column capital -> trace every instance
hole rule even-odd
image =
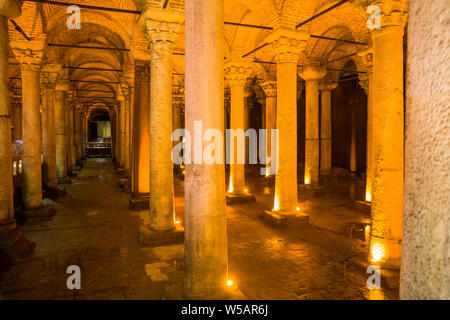
[[[0,3],[0,15],[10,18],[14,18],[20,16],[21,12],[22,0],[2,0]]]
[[[247,79],[250,75],[252,71],[251,66],[245,63],[233,61],[228,61],[230,62],[225,63],[224,67],[225,71],[225,78],[228,83],[230,87],[235,86],[245,86]]]
[[[277,82],[275,81],[268,80],[263,82],[260,85],[266,97],[276,97],[277,95]]]
[[[58,80],[56,83],[55,90],[58,91],[69,91],[71,89],[70,85],[70,81],[66,80]]]
[[[40,71],[42,67],[42,63],[46,46],[46,42],[43,40],[34,40],[30,41],[11,41],[10,46],[16,58],[20,65],[23,70]]]
[[[326,76],[327,72],[326,66],[321,65],[323,64],[317,63],[311,63],[301,67],[299,71],[299,75],[302,79],[306,81],[310,81],[319,80]]]
[[[179,30],[184,20],[184,16],[182,12],[171,9],[165,9],[149,6],[141,15],[137,24],[144,28],[146,38],[147,38],[150,43],[151,47],[152,60],[158,60],[170,54],[173,45],[178,35]]]
[[[58,64],[47,64],[42,67],[42,68],[40,76],[41,76],[41,84],[43,88],[50,89],[55,89],[58,76],[62,69],[62,65]]]
[[[331,91],[335,89],[338,85],[338,82],[336,81],[324,79],[319,82],[319,90],[322,91]]]
[[[372,24],[372,27],[368,25],[369,29],[371,29],[373,35],[375,36],[379,33],[383,32],[389,27],[401,27],[402,31],[406,24],[408,5],[407,0],[375,0],[365,7],[367,15],[372,18],[367,22]],[[376,23],[379,22],[379,25]]]
[[[280,28],[273,31],[270,35],[265,38],[265,42],[272,44],[272,50],[274,51],[275,57],[277,62],[282,63],[290,62],[291,63],[297,63],[299,58],[299,54],[306,48],[307,42],[309,38],[309,34],[291,29],[285,28]]]
[[[359,52],[357,55],[361,57],[361,60],[363,64],[366,68],[368,73],[371,73],[373,70],[373,52],[374,52],[373,48],[367,48],[369,49]]]

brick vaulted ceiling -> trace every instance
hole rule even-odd
[[[125,76],[137,53],[148,52],[147,43],[142,30],[137,24],[138,14],[123,13],[86,9],[81,9],[81,30],[69,30],[66,25],[68,15],[64,6],[24,1],[22,7],[22,15],[14,20],[32,40],[46,38],[48,43],[133,49],[129,51],[97,50],[79,48],[47,47],[46,63],[59,63],[65,66],[122,70],[114,72],[72,69],[67,69],[63,77],[67,79],[118,82]],[[224,0],[224,21],[272,27],[292,27],[335,4],[339,0]],[[366,16],[362,8],[350,1],[300,28],[315,35],[337,38],[371,44],[370,33],[366,26]],[[311,60],[323,63],[346,55],[365,50],[367,46],[358,45],[315,38],[310,38],[306,50],[302,53],[299,63]],[[248,52],[264,43],[264,38],[272,31],[261,29],[225,25],[224,47],[227,55],[232,52]],[[83,97],[96,97],[95,100],[87,100],[86,106],[99,105],[110,106],[111,99],[105,98],[117,95],[118,85],[109,83],[91,83],[73,82],[73,88],[76,95],[77,89],[100,91],[83,93]],[[161,7],[166,0],[60,0],[58,1],[94,6],[142,11],[148,6]],[[254,63],[254,77],[263,78],[275,78],[275,65]],[[11,51],[10,87],[20,86],[20,70]],[[273,53],[269,45],[254,54],[253,58],[262,61],[273,61]],[[173,55],[174,73],[184,73],[184,57],[179,55]],[[184,28],[181,28],[174,50],[178,52],[184,52]],[[184,11],[184,0],[169,0],[168,9]],[[10,22],[9,27],[11,40],[23,40],[23,37]],[[350,59],[360,59],[356,56],[331,64],[333,68],[342,67]],[[335,78],[340,75],[329,73],[330,77]],[[357,66],[362,64],[355,60]],[[104,101],[97,97],[105,97]]]

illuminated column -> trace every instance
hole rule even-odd
[[[323,81],[319,83],[319,88],[321,92],[321,104],[320,135],[320,174],[330,174],[332,166],[332,136],[331,113],[331,91],[337,87],[337,82]]]
[[[186,298],[218,298],[222,296],[226,288],[228,276],[227,234],[225,210],[225,165],[216,163],[208,164],[202,163],[186,164],[185,190],[186,212],[184,293]],[[186,93],[186,129],[192,134],[194,130],[194,121],[202,121],[202,133],[208,129],[217,129],[223,133],[224,80],[223,23],[223,0],[187,0],[185,5],[186,15],[186,75],[185,79]],[[191,151],[193,157],[199,152],[204,152],[202,148],[195,153]]]
[[[136,108],[134,114],[134,119],[133,132],[134,140],[133,144],[134,148],[134,187],[133,196],[130,200],[130,208],[134,209],[149,210],[149,188],[150,178],[149,174],[150,156],[150,102],[149,94],[150,86],[150,69],[148,64],[135,67],[136,73],[135,87],[136,101]]]
[[[125,170],[124,172],[126,176],[130,176],[130,145],[129,141],[130,111],[130,93],[129,86],[126,82],[126,84],[122,84],[122,91],[124,96],[124,100],[122,104],[123,108],[124,106],[123,117],[123,166]]]
[[[349,166],[351,174],[356,174],[357,167],[356,142],[356,115],[358,104],[358,100],[353,99],[348,102],[351,115],[350,137],[350,162]]]
[[[60,65],[45,65],[41,74],[41,84],[43,88],[42,97],[42,103],[43,111],[41,119],[42,123],[42,136],[43,164],[43,180],[46,185],[51,188],[56,189],[58,185],[57,183],[56,160],[55,128],[55,108],[54,104],[55,98],[55,87],[58,74],[62,68]]]
[[[277,63],[277,94],[276,127],[278,130],[279,148],[279,153],[278,170],[276,174],[274,207],[272,212],[266,211],[272,218],[275,214],[285,218],[294,216],[301,217],[302,222],[307,222],[309,218],[305,215],[299,215],[298,210],[297,161],[297,66],[299,54],[305,47],[309,36],[305,33],[287,29],[279,29],[270,35],[268,41],[272,45]],[[277,221],[280,219],[273,219]]]
[[[371,261],[380,263],[386,267],[400,268],[403,206],[404,180],[404,110],[403,87],[403,43],[404,27],[406,20],[406,1],[377,1],[375,2],[381,9],[381,28],[372,30],[373,46],[374,50],[373,59],[373,92],[377,93],[372,102],[373,110],[373,145],[374,165],[373,194],[371,210],[372,220],[370,247]]]
[[[327,73],[326,68],[318,64],[312,64],[303,66],[300,76],[305,80],[306,94],[305,130],[305,164],[304,185],[319,185],[319,165],[320,161],[319,156],[320,152],[319,139],[319,80],[323,78]]]
[[[120,111],[120,101],[117,101],[114,105],[114,126],[115,124],[114,133],[114,137],[115,153],[114,155],[116,163],[120,165],[120,117],[119,119]]]
[[[27,42],[18,41],[10,43],[17,60],[20,64],[22,77],[22,91],[23,115],[22,119],[23,137],[23,151],[22,156],[23,178],[22,193],[24,206],[26,210],[34,210],[43,208],[42,197],[42,178],[41,155],[41,135],[40,112],[40,77],[41,63],[44,52],[45,45],[44,41],[29,41]]]
[[[272,141],[271,130],[276,128],[276,115],[277,93],[277,85],[276,81],[264,81],[261,85],[266,97],[265,106],[265,127],[267,134],[267,145],[266,150],[267,154],[266,167],[266,172],[265,176],[268,177],[273,176],[276,172],[271,172],[270,168],[271,168],[272,161],[269,161],[270,157],[272,157],[271,151],[272,147]]]
[[[183,97],[182,95],[174,95],[172,98],[173,119],[173,131],[178,129],[182,128],[181,117],[181,108]]]
[[[150,75],[151,79],[150,94],[150,188],[151,192],[150,201],[150,229],[154,231],[170,231],[175,229],[174,187],[173,182],[172,144],[171,140],[172,130],[172,72],[171,57],[173,44],[177,37],[179,28],[184,18],[182,12],[166,9],[150,7],[140,18],[140,23],[145,26],[146,36],[150,43],[151,58]]]
[[[230,128],[235,133],[229,137],[233,142],[233,150],[230,150],[230,176],[229,187],[227,195],[227,202],[231,203],[235,201],[254,200],[255,198],[247,192],[245,185],[245,139],[244,133],[246,125],[245,120],[246,107],[244,101],[244,90],[247,78],[251,72],[251,68],[243,63],[231,61],[225,64],[225,78],[230,87],[230,101],[231,105],[230,122]]]
[[[71,155],[71,159],[72,169],[77,166],[77,151],[76,147],[75,128],[75,120],[76,106],[74,106],[70,108],[70,120],[69,118],[70,124],[69,128],[70,130],[70,139]]]
[[[81,113],[82,129],[82,159],[85,160],[86,158],[87,136],[87,131],[88,133],[87,126],[87,118],[86,111],[82,111]]]
[[[34,251],[35,244],[28,241],[24,238],[21,230],[17,228],[14,216],[12,168],[11,135],[11,113],[9,101],[8,86],[8,60],[9,52],[8,17],[16,17],[20,15],[21,11],[17,1],[6,0],[2,2],[0,6],[0,178],[0,246],[2,253],[2,262],[13,261],[17,258],[22,258],[30,254]],[[39,86],[39,79],[36,80],[37,84]]]
[[[75,121],[76,126],[77,154],[77,165],[80,166],[81,164],[82,159],[83,155],[82,148],[82,120],[81,113],[82,105],[78,105],[75,114],[76,123]]]
[[[56,143],[56,160],[57,176],[58,184],[65,184],[70,183],[70,178],[68,177],[67,156],[66,126],[66,114],[65,91],[69,91],[69,85],[68,81],[58,81],[56,86],[55,103],[55,121]]]
[[[119,142],[120,148],[119,146],[120,152],[119,156],[120,162],[120,168],[126,169],[125,168],[125,126],[126,126],[125,122],[126,122],[125,118],[126,108],[125,103],[126,97],[123,95],[119,95],[117,98],[118,102],[119,100],[120,105],[118,108],[119,114],[118,118],[119,124]]]
[[[14,119],[14,141],[23,139],[22,138],[22,106],[21,97],[16,96],[14,99],[15,102],[14,105],[15,110],[14,111],[15,114]]]
[[[72,139],[71,126],[70,124],[71,120],[71,116],[70,116],[72,109],[72,97],[73,93],[72,91],[68,91],[65,96],[65,106],[64,104],[65,112],[65,136],[66,152],[66,156],[67,172],[69,177],[72,176],[72,150],[71,143]]]

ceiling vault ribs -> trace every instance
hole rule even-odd
[[[334,5],[322,11],[308,19],[296,25],[296,29],[308,23],[325,14],[335,9],[348,2],[350,0],[342,0]]]

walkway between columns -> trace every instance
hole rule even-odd
[[[129,194],[121,192],[117,186],[111,159],[88,159],[83,168],[73,180],[73,184],[65,186],[69,195],[58,200],[57,214],[52,221],[32,226],[22,226],[26,237],[37,243],[36,255],[6,270],[0,270],[0,299],[160,299],[166,285],[181,285],[184,274],[184,261],[157,262],[151,249],[140,247],[138,241],[141,217],[147,219],[148,213],[128,210]],[[340,203],[327,201],[325,206],[322,199],[306,198],[300,192],[300,201],[302,209],[311,208],[311,220],[322,228],[312,227],[304,232],[274,229],[260,220],[258,216],[273,200],[273,187],[262,187],[258,176],[249,173],[247,179],[250,190],[256,194],[257,202],[227,206],[229,266],[230,277],[249,299],[363,299],[368,297],[365,273],[353,270],[347,266],[345,260],[350,254],[340,242],[343,238],[321,226],[337,219],[329,217],[331,212],[337,217],[345,215],[346,208]],[[70,265],[78,265],[81,269],[81,290],[68,291],[66,268]],[[184,222],[184,182],[176,178],[175,183],[175,202],[177,219]],[[389,298],[398,298],[393,292],[386,292]]]

